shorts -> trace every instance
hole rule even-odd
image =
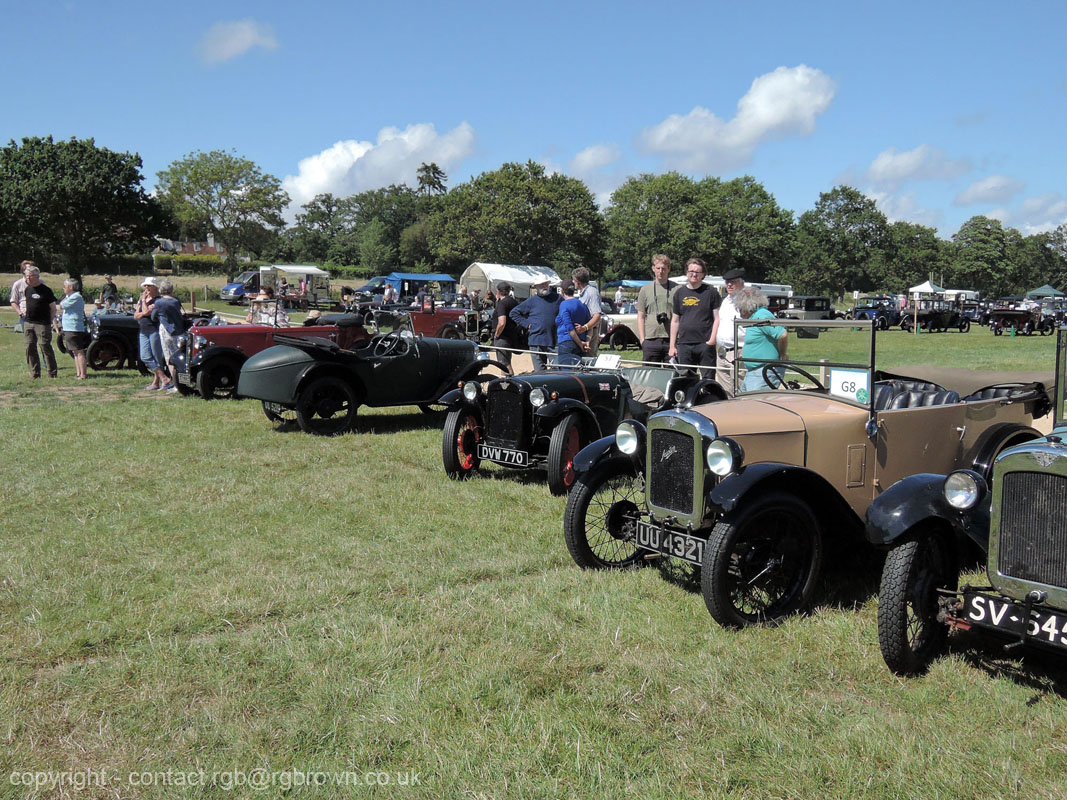
[[[62,331],[63,342],[68,352],[78,351],[86,349],[91,341],[88,331]]]

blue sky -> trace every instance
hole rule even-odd
[[[1067,5],[1061,3],[617,2],[302,2],[57,2],[17,3],[1,0],[0,66],[7,79],[0,95],[0,136],[4,142],[30,135],[93,137],[99,146],[140,153],[149,190],[158,171],[193,150],[231,149],[283,180],[296,206],[325,190],[340,195],[413,179],[421,161],[439,162],[453,185],[503,163],[531,159],[586,181],[601,202],[629,175],[677,169],[695,177],[752,175],[798,216],[835,184],[848,183],[875,198],[887,216],[934,226],[947,239],[973,214],[993,215],[1028,235],[1067,222],[1067,186],[1061,153],[1067,103],[1067,56],[1062,41]]]

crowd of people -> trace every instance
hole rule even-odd
[[[571,278],[563,281],[558,292],[547,278],[531,286],[531,296],[522,302],[506,308],[506,316],[527,333],[528,347],[532,354],[535,368],[544,370],[552,353],[556,354],[558,364],[579,364],[583,355],[595,356],[599,348],[599,332],[601,313],[601,296],[596,286],[590,283],[590,274],[588,268],[580,267],[572,271]],[[505,330],[507,323],[502,314],[505,308],[498,299],[496,310],[498,331]],[[502,294],[505,286],[509,296],[512,287],[504,281],[497,284],[498,294]]]

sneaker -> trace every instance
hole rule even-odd
[[[178,390],[176,386],[172,386],[169,388],[165,388],[163,391],[168,394],[177,394]]]

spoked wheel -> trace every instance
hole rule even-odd
[[[295,408],[294,410],[282,405],[266,401],[262,401],[262,405],[263,411],[268,420],[278,428],[290,426],[297,421]]]
[[[448,477],[454,480],[467,480],[479,469],[480,461],[477,451],[477,446],[482,437],[482,429],[480,421],[475,413],[467,409],[457,409],[449,413],[445,422],[442,441],[442,455],[444,467]]]
[[[725,627],[740,627],[760,623],[774,623],[805,608],[810,601],[821,569],[822,557],[821,535],[810,506],[788,494],[771,493],[745,508],[732,519],[726,519],[716,524],[705,547],[701,578],[702,590],[706,606],[715,620]]]
[[[296,419],[302,431],[316,435],[334,436],[343,434],[350,430],[355,420],[359,403],[355,390],[345,381],[335,376],[324,376],[314,380],[298,395],[296,407]]]
[[[453,340],[459,340],[465,338],[461,332],[454,326],[446,326],[438,332],[437,337],[438,338]]]
[[[95,370],[105,370],[120,369],[127,356],[126,349],[119,342],[109,339],[97,339],[91,342],[87,350],[87,364]]]
[[[579,421],[575,414],[569,414],[560,421],[553,430],[550,438],[547,470],[549,490],[556,495],[566,495],[576,480],[573,461],[583,445]]]
[[[880,649],[887,666],[897,674],[911,675],[923,672],[935,658],[945,650],[948,633],[948,627],[937,620],[938,606],[938,589],[956,590],[959,572],[951,548],[938,532],[928,530],[896,546],[889,552],[883,568],[878,606],[878,628]]]
[[[646,563],[641,550],[636,547],[636,521],[640,503],[643,499],[643,489],[630,460],[624,457],[616,457],[600,463],[579,477],[568,497],[564,519],[564,536],[569,553],[578,566],[588,569],[624,569]]]

